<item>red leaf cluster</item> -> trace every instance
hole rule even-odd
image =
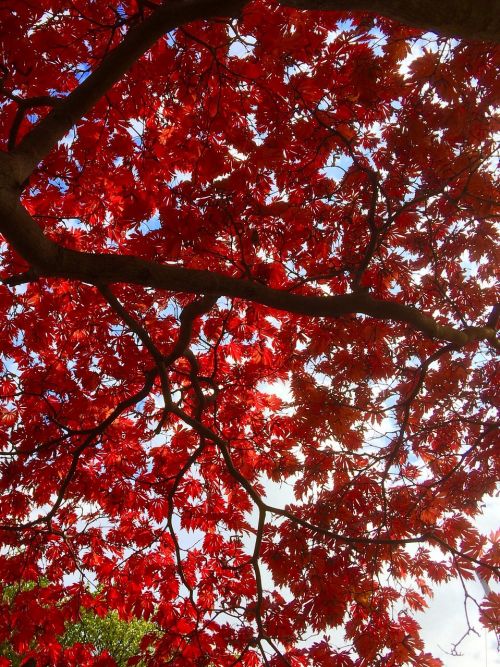
[[[182,666],[296,666],[439,665],[424,648],[413,613],[426,607],[433,585],[458,576],[466,583],[478,570],[484,582],[498,577],[499,543],[478,533],[474,520],[498,479],[496,327],[498,294],[493,268],[498,259],[493,161],[497,86],[493,46],[439,37],[370,14],[298,11],[274,2],[178,2],[6,1],[0,9],[3,61],[0,67],[0,231],[2,235],[0,430],[0,642],[41,665],[114,665],[114,659],[79,645],[63,649],[59,637],[84,607],[152,620],[159,631],[144,641],[143,664]],[[490,594],[480,608],[485,627],[498,627],[498,596]]]

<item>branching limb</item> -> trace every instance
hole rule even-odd
[[[36,167],[79,120],[88,113],[113,85],[121,79],[140,57],[150,49],[159,38],[175,28],[198,19],[208,19],[215,15],[237,15],[244,4],[241,0],[178,0],[159,5],[148,18],[130,30],[119,45],[105,57],[100,66],[89,76],[49,114],[24,136],[12,153],[16,162],[16,173],[19,185],[27,179]]]
[[[140,390],[131,396],[121,401],[107,417],[99,424],[94,429],[72,453],[71,462],[68,469],[65,474],[60,485],[55,499],[49,511],[42,516],[21,524],[0,524],[0,530],[13,531],[24,530],[43,523],[50,523],[50,522],[63,502],[68,488],[76,473],[80,458],[84,451],[95,444],[97,440],[106,430],[124,411],[133,406],[148,396],[153,386],[156,375],[156,371],[151,371],[146,374],[144,385]]]
[[[133,333],[137,335],[154,360],[159,374],[164,402],[164,412],[157,428],[158,432],[163,426],[172,402],[169,383],[166,370],[166,366],[162,354],[154,343],[146,330],[123,306],[113,294],[107,285],[99,285],[98,289],[112,308],[129,327]]]
[[[487,341],[496,349],[500,349],[495,329],[485,326],[456,329],[453,325],[442,324],[413,306],[375,298],[362,291],[332,296],[299,295],[248,280],[224,275],[213,271],[192,269],[162,264],[133,256],[81,252],[64,248],[46,237],[35,221],[10,193],[0,190],[0,230],[5,237],[41,277],[61,277],[79,280],[96,285],[118,283],[138,284],[177,293],[208,294],[244,299],[279,310],[307,316],[334,318],[357,313],[380,319],[391,320],[405,323],[429,337],[447,341],[461,347],[475,341]]]
[[[168,366],[180,357],[185,355],[191,340],[193,325],[196,318],[210,310],[216,302],[218,297],[210,294],[208,294],[191,303],[182,310],[180,317],[181,326],[178,338],[171,352],[164,359],[164,363]]]
[[[285,509],[275,507],[266,503],[248,480],[235,466],[232,460],[228,442],[179,408],[174,407],[172,412],[201,435],[215,443],[219,448],[229,473],[246,491],[258,509],[262,511],[283,517],[313,532],[342,543],[355,545],[360,544],[382,544],[396,546],[427,542],[437,542],[450,552],[461,556],[461,553],[431,531],[426,532],[417,536],[405,538],[349,536],[317,526]],[[479,565],[483,565],[494,572],[500,575],[500,569],[494,567],[468,556],[463,555],[466,559]]]
[[[146,330],[123,306],[111,291],[107,285],[99,285],[98,289],[111,307],[137,336],[159,366],[163,364],[163,357]]]

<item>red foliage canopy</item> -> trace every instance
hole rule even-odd
[[[143,640],[144,658],[151,665],[282,666],[439,665],[423,648],[412,612],[423,608],[434,584],[451,578],[498,577],[499,543],[478,533],[473,520],[498,477],[495,412],[496,301],[493,166],[495,65],[492,45],[429,34],[374,14],[301,11],[272,2],[150,1],[12,0],[2,3],[0,230],[4,237],[0,305],[3,320],[0,440],[0,586],[36,583],[0,600],[0,640],[42,665],[112,665],[83,644],[62,650],[56,638],[84,606],[152,619],[160,632]],[[492,628],[499,614],[498,596],[486,599],[481,619]]]

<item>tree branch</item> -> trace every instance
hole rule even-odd
[[[448,36],[476,40],[483,40],[496,42],[500,41],[500,14],[498,2],[489,0],[414,0],[282,0],[281,4],[299,9],[308,10],[364,11],[373,12],[396,20],[402,23]]]
[[[153,46],[156,41],[166,33],[184,24],[201,19],[208,19],[215,15],[227,15],[236,16],[244,5],[243,0],[178,0],[161,5],[147,19],[130,30],[119,45],[105,57],[100,66],[91,74],[69,95],[61,100],[55,108],[29,132],[23,138],[11,154],[16,159],[16,178],[19,185],[27,179],[36,167],[67,133],[76,122],[89,112],[104,94],[134,65],[137,60]]]
[[[119,45],[105,57],[100,66],[69,95],[58,102],[57,106],[26,135],[11,153],[16,159],[16,177],[18,185],[25,181],[44,157],[51,151],[77,121],[83,117],[98,101],[162,35],[186,23],[219,15],[236,16],[246,4],[244,0],[179,0],[160,6],[145,20],[130,30]],[[438,3],[433,0],[284,0],[281,4],[299,9],[343,10],[350,11],[371,11],[420,28],[451,36],[493,41],[500,41],[500,13],[496,2],[489,0],[442,0]]]
[[[76,447],[71,456],[71,462],[64,476],[57,492],[56,497],[50,508],[44,515],[21,524],[0,524],[0,530],[9,531],[16,531],[31,528],[42,523],[50,522],[65,499],[66,492],[70,484],[76,473],[80,458],[84,451],[95,444],[97,438],[103,434],[109,426],[119,418],[125,410],[135,405],[146,398],[149,394],[153,387],[156,375],[156,371],[148,371],[145,375],[145,382],[142,388],[131,396],[122,400],[103,421],[94,428],[79,446]]]
[[[461,347],[477,340],[487,341],[496,349],[500,349],[495,329],[489,326],[469,327],[460,330],[450,325],[438,323],[435,319],[412,306],[396,302],[373,298],[366,291],[330,296],[301,295],[269,287],[259,283],[206,270],[187,269],[177,266],[165,265],[133,256],[82,252],[64,248],[46,237],[36,222],[9,191],[0,189],[0,231],[16,250],[31,266],[31,270],[41,277],[60,277],[77,280],[97,285],[119,283],[136,284],[186,294],[209,294],[243,299],[279,310],[306,316],[336,318],[351,314],[364,314],[378,319],[391,320],[408,324],[428,337],[446,341]]]

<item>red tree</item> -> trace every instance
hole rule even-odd
[[[0,536],[0,584],[8,589],[32,581],[0,601],[0,640],[42,665],[113,665],[82,644],[63,651],[56,639],[83,606],[154,619],[160,634],[144,640],[144,657],[153,665],[438,665],[423,647],[412,612],[423,608],[434,584],[453,577],[490,579],[498,575],[498,542],[477,533],[473,520],[498,477],[495,413],[496,302],[493,167],[495,49],[475,39],[499,37],[493,2],[306,1],[289,3],[194,0],[164,2],[125,0],[115,3],[9,0],[0,7],[2,50],[1,78],[0,229],[3,235]],[[500,611],[493,593],[482,606],[482,621],[492,629]]]

